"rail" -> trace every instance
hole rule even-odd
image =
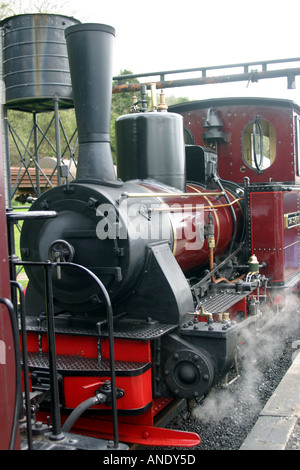
[[[76,268],[82,270],[92,278],[100,288],[103,294],[106,306],[108,327],[109,343],[110,370],[111,374],[112,400],[113,441],[113,448],[118,448],[119,444],[118,435],[118,428],[116,396],[115,369],[114,344],[113,327],[113,314],[112,307],[109,295],[105,287],[96,275],[84,266],[68,262],[53,262],[49,261],[39,262],[29,262],[18,260],[13,261],[14,265],[40,266],[44,269],[45,279],[47,315],[47,324],[49,356],[49,369],[51,381],[51,401],[52,423],[52,439],[59,440],[63,438],[63,434],[61,429],[60,416],[60,410],[56,360],[55,335],[53,297],[51,269],[58,266]]]

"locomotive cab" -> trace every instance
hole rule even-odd
[[[268,279],[268,284],[274,288],[297,286],[299,278],[299,229],[298,220],[300,172],[299,167],[299,130],[300,108],[290,100],[257,98],[226,98],[188,103],[172,107],[172,112],[178,112],[183,116],[185,129],[190,142],[197,146],[207,145],[207,118],[213,109],[218,121],[224,139],[209,141],[218,150],[218,169],[220,177],[223,181],[231,181],[233,185],[239,185],[244,192],[243,202],[246,226],[245,233],[245,253],[248,260],[253,253],[258,259],[261,265],[260,273]],[[260,230],[263,224],[264,230]]]

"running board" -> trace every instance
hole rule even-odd
[[[217,292],[208,295],[201,299],[198,304],[198,309],[204,308],[204,311],[210,313],[214,315],[221,313],[227,312],[229,308],[247,296],[252,292],[257,289],[257,285],[253,286],[249,290],[241,292],[237,292],[223,285],[225,289],[220,289],[221,286],[219,284]]]

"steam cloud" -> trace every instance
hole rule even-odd
[[[239,370],[241,377],[233,384],[226,388],[219,386],[214,388],[200,405],[194,408],[192,415],[202,423],[206,425],[211,422],[215,424],[228,417],[233,420],[238,425],[245,425],[247,419],[253,419],[253,415],[260,412],[263,404],[261,402],[261,390],[267,386],[264,372],[264,368],[269,367],[270,363],[276,363],[280,357],[285,347],[285,340],[297,331],[300,340],[299,329],[299,315],[300,311],[299,298],[293,295],[291,295],[286,306],[276,317],[274,324],[270,330],[266,330],[263,334],[258,335],[254,332],[248,331],[243,333],[244,342],[240,349],[239,366]],[[292,347],[297,348],[300,341],[294,341]],[[272,382],[272,371],[270,367],[270,376],[268,379]],[[296,353],[293,353],[292,360],[294,359]],[[271,313],[264,310],[264,314]]]

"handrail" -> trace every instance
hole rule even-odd
[[[297,62],[300,62],[300,56],[295,58],[278,59],[259,61],[246,62],[240,63],[228,64],[209,66],[203,66],[194,68],[176,69],[173,70],[152,72],[135,74],[126,74],[113,77],[113,80],[121,81],[125,79],[129,79],[146,77],[159,75],[159,76],[163,77],[168,74],[178,74],[195,72],[199,71],[203,71],[203,76],[205,76],[205,71],[209,70],[213,70],[231,68],[243,67],[246,73],[250,66],[260,65],[263,70],[267,70],[267,65],[270,64]]]
[[[18,428],[19,416],[21,408],[22,400],[21,402],[22,395],[22,391],[21,368],[19,358],[20,357],[19,350],[19,336],[17,320],[16,314],[12,303],[9,299],[5,298],[0,298],[0,303],[5,305],[9,313],[10,320],[12,331],[14,345],[15,367],[16,388],[15,391],[15,404],[11,435],[9,445],[9,450],[14,450],[17,436],[18,432]]]
[[[34,262],[28,261],[15,260],[12,264],[27,266],[31,265],[44,267],[45,271],[46,281],[48,310],[47,321],[48,334],[50,336],[49,351],[49,360],[50,358],[50,350],[55,353],[55,342],[53,336],[55,334],[53,321],[54,321],[53,305],[52,290],[52,279],[50,275],[50,270],[54,267],[74,267],[82,270],[93,278],[102,292],[104,297],[106,306],[108,327],[109,349],[111,376],[112,402],[113,438],[114,443],[113,447],[117,449],[119,445],[117,411],[117,406],[116,402],[117,398],[116,393],[115,368],[114,343],[113,328],[113,313],[112,306],[109,295],[105,287],[98,277],[94,273],[84,266],[69,262],[64,262],[38,261]],[[53,400],[53,404],[55,415],[55,423],[54,438],[61,438],[60,427],[60,423],[58,423],[59,413],[58,392],[57,394],[54,389],[54,395],[50,398]],[[52,374],[56,376],[56,362],[53,357],[50,366],[50,360],[49,365],[52,370]]]
[[[300,57],[292,58],[260,61],[201,67],[152,72],[146,73],[119,75],[112,78],[119,83],[112,88],[112,93],[132,92],[139,91],[143,85],[150,89],[154,82],[157,89],[209,84],[225,83],[241,81],[256,82],[261,79],[266,79],[283,77],[287,77],[288,81],[288,88],[294,88],[294,77],[300,75],[300,67],[292,67],[284,69],[280,68],[268,70],[268,65],[300,62]],[[195,72],[201,72],[201,77],[195,78],[171,79],[165,79],[168,75],[192,73]],[[130,80],[138,78],[154,77],[159,75],[160,79],[158,81],[150,80],[146,83],[123,83],[123,80]],[[226,69],[232,69],[235,68],[242,68],[243,72],[231,74],[226,73]],[[211,76],[207,76],[207,71],[220,70],[224,74],[218,74]],[[249,70],[249,67],[259,66],[262,70],[254,69]]]

